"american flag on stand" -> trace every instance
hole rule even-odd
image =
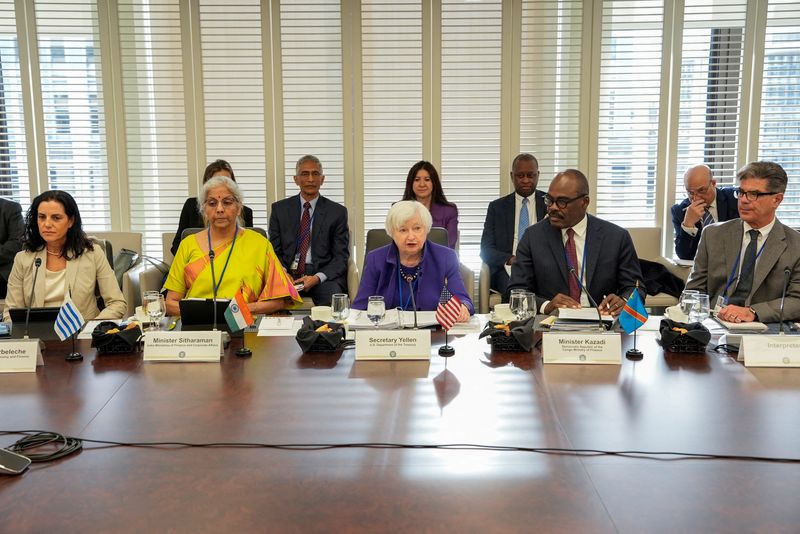
[[[436,320],[445,330],[449,330],[456,322],[460,314],[461,308],[461,303],[455,295],[451,294],[447,286],[447,281],[445,278],[435,316]]]

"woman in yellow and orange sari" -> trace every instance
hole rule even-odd
[[[214,276],[217,287],[217,298],[232,299],[240,290],[252,314],[270,313],[285,308],[295,302],[302,302],[291,280],[282,267],[268,239],[255,231],[240,227],[239,222],[243,204],[241,192],[237,184],[226,176],[216,176],[205,182],[198,204],[208,228],[182,239],[163,289],[168,290],[166,301],[167,315],[179,316],[179,301],[184,298],[213,298],[211,258],[208,250],[213,250]]]

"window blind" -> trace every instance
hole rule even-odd
[[[655,219],[656,169],[662,53],[663,4],[658,0],[608,0],[603,2],[600,68],[599,121],[597,147],[597,186],[593,196],[597,215],[624,226],[653,225]]]
[[[107,230],[110,226],[110,210],[101,71],[96,3],[92,1],[36,1],[35,5],[45,137],[47,167],[49,187],[66,191],[74,196],[79,206],[84,227],[88,230]]]

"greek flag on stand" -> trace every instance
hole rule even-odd
[[[71,299],[69,293],[60,309],[54,325],[54,329],[60,340],[63,341],[79,331],[84,324],[84,320],[79,311]]]

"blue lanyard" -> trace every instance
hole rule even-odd
[[[580,279],[582,285],[587,286],[584,282],[585,268],[586,263],[587,247],[584,241],[584,247],[583,256],[581,264],[581,268]],[[575,267],[570,264],[570,262],[566,250],[566,246],[564,246],[564,255],[568,270],[567,274],[568,282],[570,277],[569,270]]]
[[[403,305],[403,282],[404,280],[401,273],[400,263],[398,261],[398,280],[399,302],[400,306],[403,311],[407,310],[411,301],[412,296],[413,292],[416,292],[418,279],[414,279],[411,283],[411,293],[406,299],[405,305]]]
[[[224,277],[236,240],[238,235],[239,227],[237,221],[235,228],[235,233],[233,239],[226,261],[219,279],[219,281],[214,289],[214,293],[217,293]],[[212,249],[210,231],[210,225],[207,232],[208,240],[209,251],[213,250]],[[214,283],[212,279],[212,287]]]
[[[738,277],[736,275],[736,271],[742,256],[741,251],[741,247],[734,264],[725,287],[723,291],[722,296],[726,304],[728,300],[727,294],[730,287],[734,280],[741,278],[742,274],[747,273],[750,269],[754,269],[756,261],[765,247],[768,236],[767,236],[758,251],[752,262],[746,265],[743,265]]]

